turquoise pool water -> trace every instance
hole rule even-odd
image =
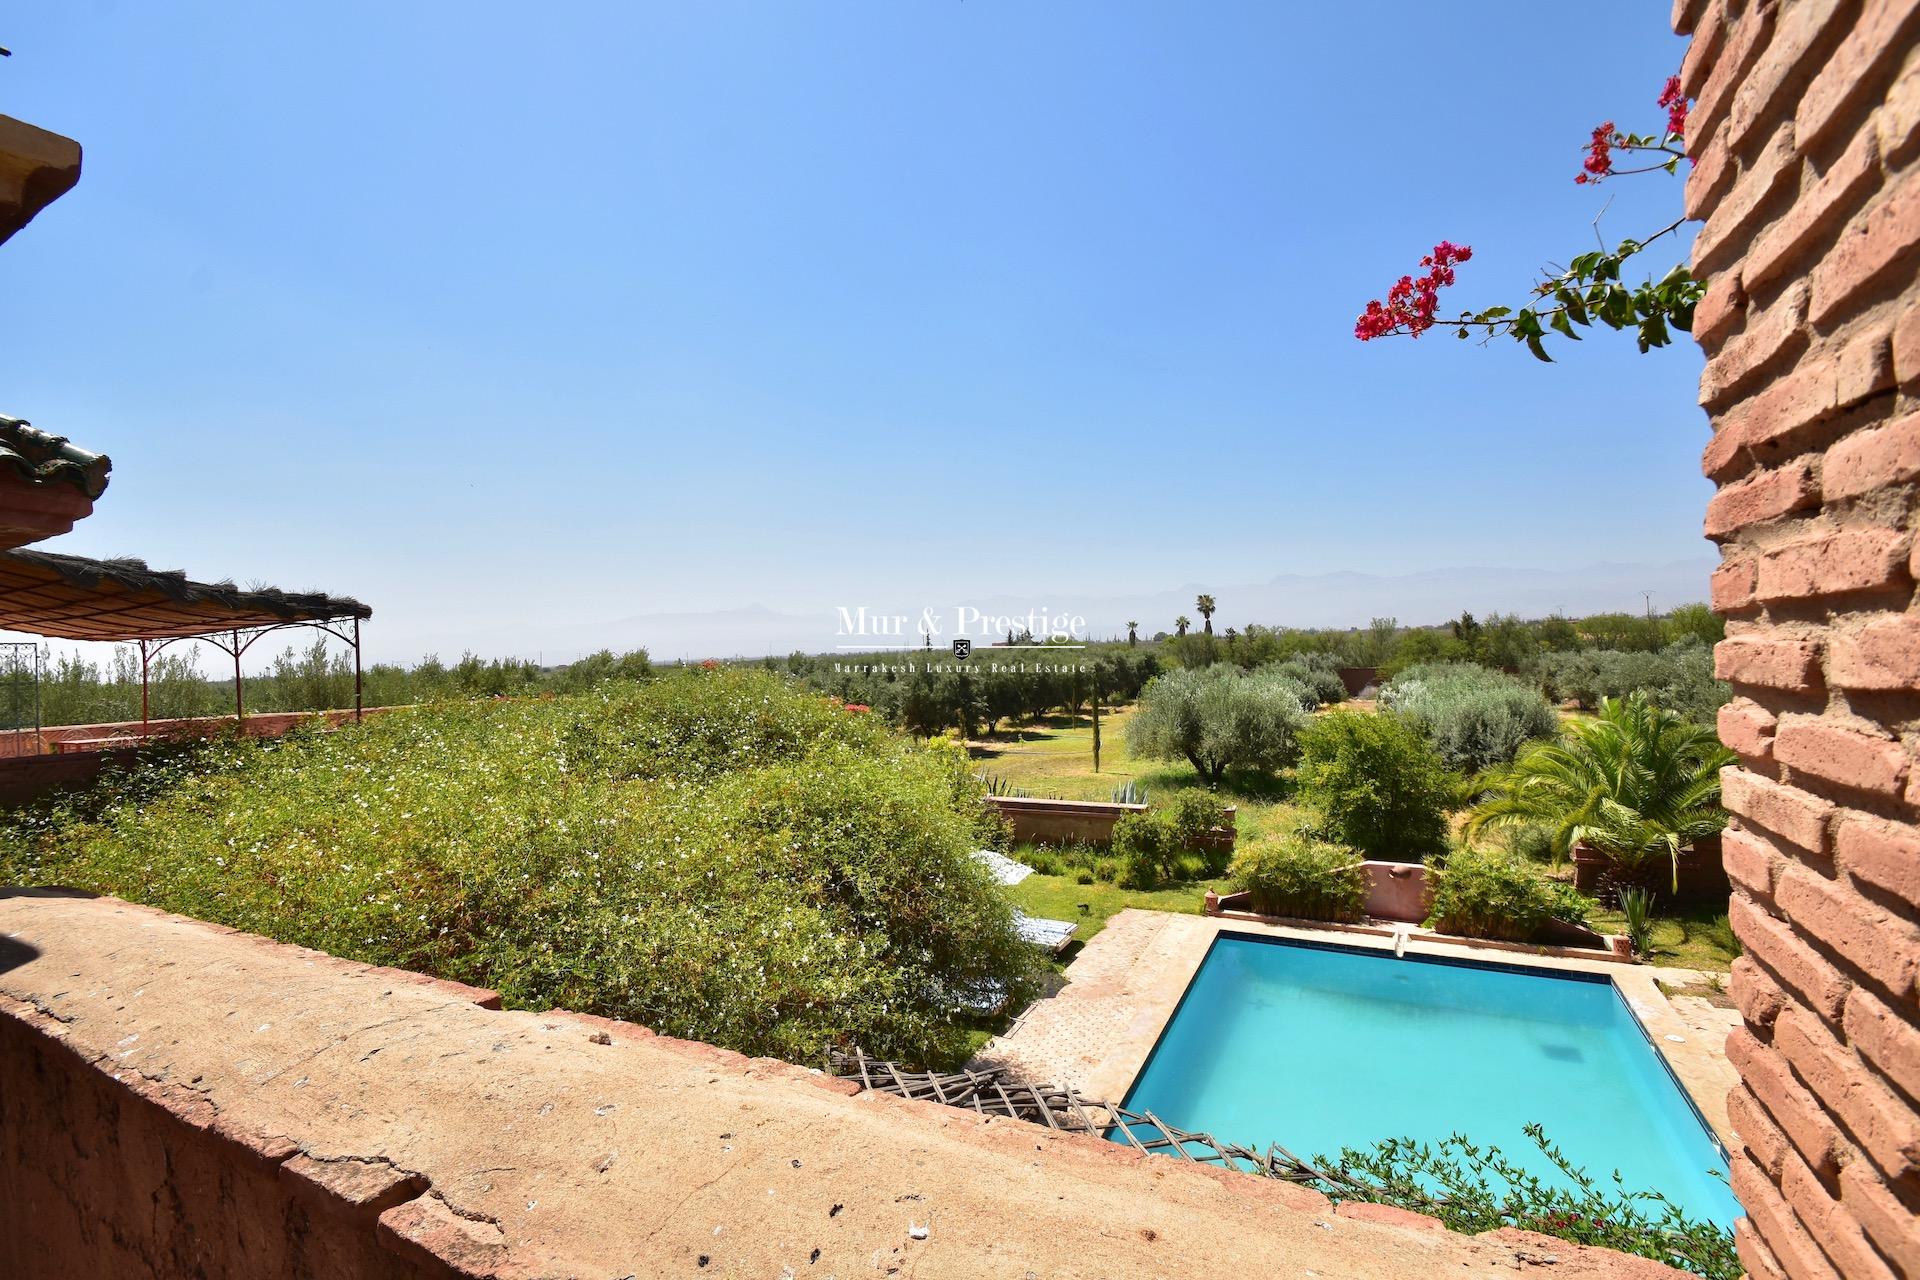
[[[1174,1125],[1259,1149],[1274,1141],[1300,1155],[1329,1154],[1396,1136],[1437,1142],[1456,1132],[1481,1145],[1493,1145],[1543,1176],[1558,1176],[1522,1131],[1535,1121],[1575,1164],[1604,1181],[1617,1168],[1629,1188],[1658,1190],[1695,1215],[1730,1227],[1740,1211],[1725,1183],[1724,1155],[1610,982],[1222,935],[1215,942],[1123,1105],[1155,1114]]]

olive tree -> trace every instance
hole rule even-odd
[[[1232,665],[1221,664],[1203,669],[1178,669],[1156,677],[1143,689],[1138,709],[1127,726],[1128,745],[1133,754],[1148,758],[1189,761],[1206,784],[1218,784],[1230,768],[1272,773],[1291,765],[1299,755],[1298,735],[1308,720],[1306,708],[1313,699],[1296,681],[1270,670],[1243,675]]]

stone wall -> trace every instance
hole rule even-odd
[[[1511,1230],[1468,1238],[1401,1209],[1331,1204],[1315,1191],[929,1103],[858,1093],[852,1083],[575,1013],[498,1011],[487,992],[344,961],[109,899],[0,889],[0,1276],[35,1280],[110,1277],[455,1277],[856,1276],[1097,1278],[1270,1274],[1283,1258],[1287,1272],[1357,1280],[1546,1274],[1557,1280],[1684,1280],[1650,1261]]]
[[[1920,451],[1920,2],[1903,0],[1678,0],[1674,26],[1693,37],[1681,74],[1693,106],[1685,210],[1703,221],[1694,250],[1695,269],[1712,281],[1694,328],[1708,358],[1699,393],[1713,425],[1703,468],[1718,487],[1704,526],[1723,554],[1710,591],[1729,628],[1715,662],[1738,696],[1721,713],[1720,735],[1742,760],[1725,774],[1725,797],[1735,817],[1724,844],[1735,927],[1746,948],[1730,988],[1746,1019],[1729,1046],[1743,1079],[1729,1106],[1744,1148],[1734,1154],[1733,1185],[1749,1215],[1738,1230],[1744,1264],[1760,1280],[1879,1280],[1920,1276],[1920,827],[1920,775],[1911,764],[1920,729],[1920,547],[1915,540]]]

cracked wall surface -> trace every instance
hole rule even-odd
[[[1513,1231],[1461,1237],[1415,1215],[1375,1206],[1333,1207],[1318,1193],[925,1103],[854,1092],[847,1082],[580,1014],[498,1011],[490,993],[339,959],[109,899],[0,888],[0,1276],[23,1277],[755,1276],[1108,1277],[1219,1273],[1381,1277],[1676,1277],[1655,1263]]]

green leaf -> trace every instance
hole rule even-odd
[[[1567,337],[1576,341],[1580,340],[1569,319],[1567,311],[1556,311],[1549,322],[1553,330]]]
[[[1547,352],[1538,333],[1527,335],[1525,340],[1529,349],[1536,358],[1544,362],[1553,363],[1552,358]]]

